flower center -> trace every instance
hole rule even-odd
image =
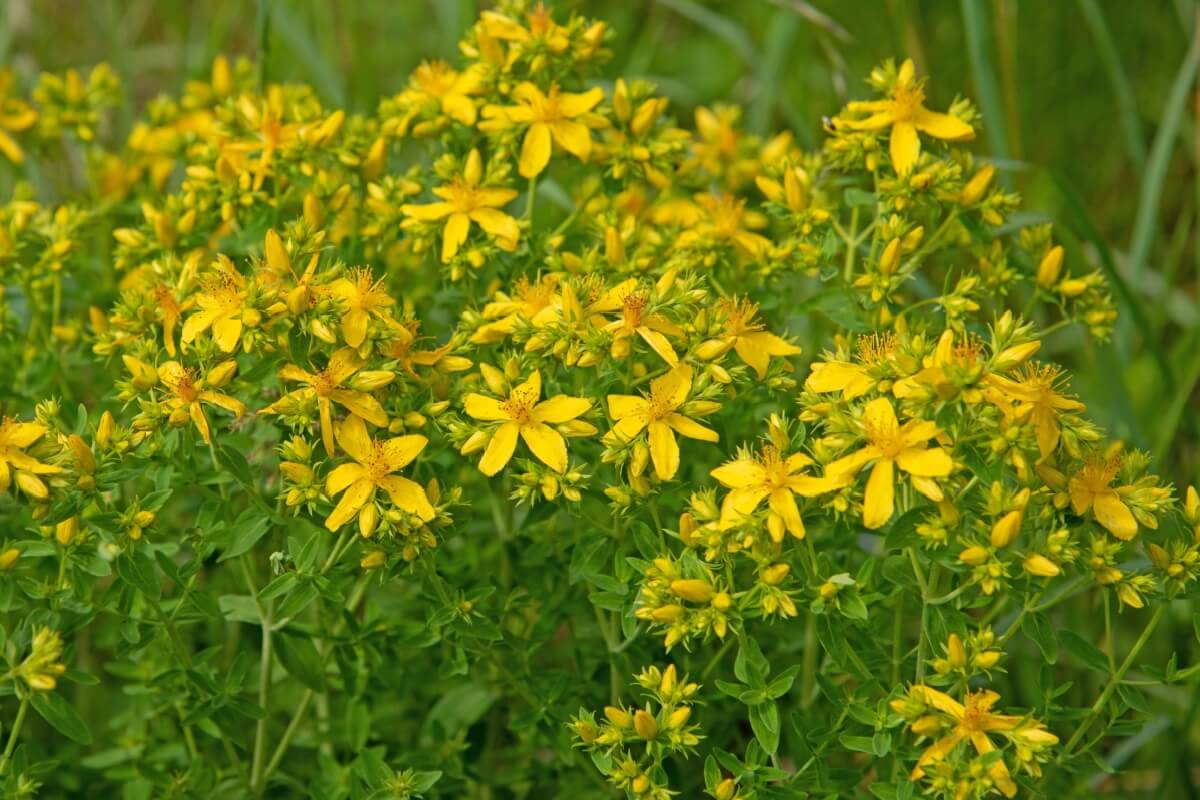
[[[531,422],[531,413],[537,401],[537,394],[528,387],[519,387],[511,393],[509,398],[500,404],[502,410],[513,420],[521,424],[525,424]]]
[[[904,442],[900,432],[899,425],[893,420],[885,419],[883,420],[864,420],[863,427],[865,436],[874,446],[880,450],[885,458],[893,458],[904,449]]]
[[[924,99],[924,91],[920,86],[898,84],[893,88],[892,99],[892,115],[897,122],[911,122],[919,109],[923,107]]]

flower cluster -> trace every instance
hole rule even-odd
[[[0,209],[0,364],[13,379],[0,429],[0,607],[30,612],[4,646],[18,694],[51,692],[65,674],[63,636],[82,630],[79,651],[139,703],[138,737],[164,740],[144,795],[186,792],[262,795],[270,782],[341,781],[363,796],[470,796],[490,779],[522,796],[567,796],[587,779],[562,737],[564,723],[608,784],[633,798],[841,795],[905,771],[934,798],[984,797],[1059,780],[1081,746],[1172,599],[1193,597],[1200,580],[1200,496],[1190,488],[1180,509],[1149,458],[1093,424],[1050,343],[1064,329],[1103,340],[1116,316],[1104,277],[1044,225],[1028,225],[996,165],[970,154],[981,120],[968,99],[936,105],[911,61],[883,63],[867,79],[874,94],[827,118],[823,146],[806,152],[789,134],[750,136],[733,106],[700,108],[683,120],[648,81],[601,81],[610,32],[603,23],[515,0],[482,13],[460,44],[461,62],[428,61],[368,115],[326,106],[311,86],[263,82],[251,63],[219,57],[177,96],[154,99],[122,141],[106,141],[105,109],[120,97],[112,71],[43,76],[28,98],[0,74],[0,153],[16,165],[66,148],[86,152],[87,191],[55,206],[23,183]],[[1075,600],[1103,608],[1104,636],[1062,640],[1112,687],[1068,714],[1049,685],[1025,714],[995,712],[1000,696],[1025,691],[1004,670],[1057,647],[1045,615]],[[1155,608],[1129,662],[1113,656],[1112,607],[1132,615]],[[701,687],[680,676],[683,667],[722,692],[703,738],[692,718]],[[34,698],[32,708],[81,743],[75,712]],[[643,704],[620,705],[616,676],[669,657],[637,674]],[[137,751],[91,759],[129,775]],[[705,751],[704,783],[674,762]],[[413,754],[413,768],[390,768],[383,748]],[[257,636],[253,659],[237,638],[244,624]]]

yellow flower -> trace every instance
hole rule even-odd
[[[915,79],[913,62],[909,58],[901,66],[888,99],[882,100],[849,103],[846,110],[852,114],[868,114],[864,119],[838,119],[835,125],[857,130],[879,130],[891,127],[890,154],[893,166],[898,175],[906,175],[913,169],[919,157],[921,147],[918,131],[942,140],[954,142],[969,140],[975,136],[972,126],[952,115],[931,111],[924,106],[925,96],[923,82]]]
[[[592,407],[589,399],[559,394],[539,403],[541,392],[541,374],[535,370],[525,382],[513,388],[506,400],[500,400],[476,393],[468,393],[464,399],[466,413],[476,420],[501,423],[492,434],[479,465],[480,471],[489,476],[497,474],[512,458],[519,436],[540,461],[559,473],[565,472],[568,464],[567,448],[563,436],[551,426],[568,422],[577,418]]]
[[[1040,454],[1043,459],[1051,455],[1057,447],[1061,435],[1057,417],[1064,412],[1080,412],[1085,410],[1085,405],[1058,392],[1062,371],[1055,365],[1027,365],[1022,373],[1015,379],[994,375],[988,377],[988,382],[995,391],[987,394],[995,404],[1003,407],[1008,403],[1016,403],[1018,416],[1028,412],[1034,428]]]
[[[192,303],[190,298],[182,303],[176,300],[174,292],[166,285],[159,283],[152,290],[155,304],[159,311],[161,317],[164,345],[168,355],[174,357],[177,351],[174,339],[176,326],[184,309],[191,307]]]
[[[1037,741],[1038,745],[1048,746],[1058,742],[1058,738],[1044,729],[1043,725],[1026,717],[993,713],[991,709],[999,699],[999,694],[989,690],[967,693],[964,705],[940,691],[918,684],[910,689],[910,698],[927,705],[949,718],[953,727],[925,750],[911,774],[913,780],[925,776],[925,767],[940,762],[960,743],[968,740],[979,755],[986,755],[996,749],[988,733],[1000,733],[1020,741]],[[1003,760],[998,758],[990,767],[990,774],[997,787],[1007,797],[1015,796],[1017,788]],[[911,723],[913,730],[924,733],[926,729],[938,729],[938,717],[925,716]],[[891,705],[899,710],[905,704],[906,700],[895,700]]]
[[[10,134],[26,131],[37,121],[38,114],[27,102],[13,95],[14,77],[10,70],[0,70],[0,151],[11,161],[16,164],[23,164],[24,157],[22,149]]]
[[[407,112],[397,125],[396,134],[404,136],[411,122],[429,102],[437,103],[442,114],[464,125],[473,126],[477,117],[477,110],[471,95],[477,95],[482,89],[481,70],[477,65],[460,72],[440,59],[422,62],[412,73],[409,86],[397,99],[402,105],[407,106]],[[420,125],[415,131],[420,132]]]
[[[649,291],[638,291],[639,281],[635,278],[631,278],[612,288],[584,312],[588,316],[620,311],[621,317],[604,325],[604,329],[613,334],[612,350],[614,357],[622,357],[630,353],[630,338],[635,334],[641,338],[672,367],[678,364],[678,358],[666,335],[682,336],[684,331],[661,315],[645,313],[650,297]]]
[[[720,435],[677,411],[687,399],[692,387],[693,370],[688,364],[680,363],[665,374],[651,381],[649,396],[609,395],[607,399],[610,416],[616,421],[607,438],[614,443],[629,443],[645,429],[648,433],[650,455],[657,475],[661,480],[669,480],[677,473],[680,462],[680,455],[675,433],[694,439],[711,442],[718,442]]]
[[[415,369],[415,366],[436,367],[442,372],[448,373],[465,371],[473,365],[466,357],[449,355],[454,346],[453,341],[432,350],[417,350],[416,346],[418,339],[416,333],[419,328],[418,321],[405,321],[388,327],[391,337],[383,347],[383,351],[388,357],[397,361],[407,374],[414,378],[420,378]]]
[[[250,140],[232,145],[232,149],[241,152],[259,151],[259,157],[255,166],[252,187],[256,191],[261,188],[271,168],[277,151],[296,140],[300,133],[300,126],[296,123],[284,124],[281,119],[283,102],[282,90],[269,92],[268,98],[257,106],[248,94],[243,96],[238,107],[248,127],[255,131],[255,136]]]
[[[211,432],[201,403],[214,405],[231,412],[237,417],[245,413],[245,406],[241,401],[227,395],[204,388],[205,380],[195,378],[192,372],[175,361],[169,361],[158,367],[158,378],[172,395],[166,402],[172,410],[171,423],[178,425],[185,424],[189,417],[199,431],[204,442],[211,443]]]
[[[25,453],[26,449],[38,441],[47,431],[46,426],[36,422],[21,422],[15,419],[6,417],[0,423],[0,492],[8,491],[15,473],[16,485],[26,494],[34,499],[43,500],[49,496],[49,489],[37,475],[57,474],[63,471],[60,467],[48,465]]]
[[[473,149],[468,157],[462,178],[432,190],[442,201],[428,204],[404,204],[400,210],[411,219],[427,223],[445,219],[441,257],[443,263],[451,261],[467,238],[472,221],[497,240],[497,245],[507,250],[515,249],[520,232],[517,220],[500,210],[517,196],[516,190],[479,185],[483,175],[481,159],[478,150]]]
[[[53,691],[57,685],[57,678],[67,671],[66,665],[60,662],[63,654],[63,646],[59,632],[41,626],[34,631],[31,644],[31,652],[13,672],[19,675],[33,691]]]
[[[526,320],[535,327],[542,327],[558,318],[558,279],[551,275],[545,275],[531,282],[525,278],[520,278],[515,285],[512,296],[497,293],[498,299],[485,305],[481,314],[485,319],[494,320],[483,325],[471,336],[471,342],[478,344],[489,344],[504,340],[516,327],[519,321]]]
[[[343,314],[341,324],[343,337],[347,344],[357,349],[365,340],[371,315],[384,320],[387,314],[386,310],[396,302],[385,290],[382,279],[377,282],[369,268],[361,268],[352,271],[350,278],[341,278],[333,282],[329,288],[331,293],[343,302]]]
[[[514,106],[485,106],[483,114],[490,121],[480,125],[481,129],[490,130],[504,129],[513,125],[529,125],[523,140],[518,172],[525,178],[533,178],[540,174],[548,164],[552,151],[552,142],[584,162],[590,157],[592,142],[589,128],[597,125],[591,110],[604,99],[603,89],[596,87],[584,93],[562,92],[555,83],[546,94],[532,83],[523,82],[514,89],[512,95],[519,104]]]
[[[925,448],[924,444],[940,432],[934,422],[914,419],[900,426],[891,403],[887,398],[877,398],[866,405],[863,414],[863,433],[868,443],[861,449],[828,465],[825,473],[836,478],[853,476],[868,462],[875,461],[865,490],[863,514],[863,525],[869,529],[878,529],[890,519],[894,510],[895,467],[911,475],[914,488],[935,502],[940,502],[943,498],[941,490],[933,479],[949,475],[953,467],[953,461],[948,452],[940,447]]]
[[[709,194],[701,194],[696,196],[696,203],[700,212],[698,221],[688,226],[676,239],[675,247],[682,248],[713,243],[731,245],[744,255],[751,258],[762,257],[769,249],[772,243],[766,237],[752,231],[766,226],[767,218],[759,212],[745,210],[746,201],[727,194],[716,196]]]
[[[738,458],[714,469],[709,473],[725,487],[731,489],[722,505],[722,519],[728,521],[753,513],[764,499],[768,500],[770,510],[768,528],[774,541],[782,541],[784,530],[799,539],[805,538],[805,528],[793,495],[812,497],[836,489],[841,483],[830,477],[816,477],[799,473],[803,468],[812,464],[812,459],[803,453],[795,453],[784,457],[774,445],[766,445],[758,459]]]
[[[336,427],[337,440],[343,450],[353,458],[355,462],[339,465],[326,478],[326,494],[331,497],[344,492],[340,500],[325,522],[327,530],[335,531],[363,510],[374,498],[377,489],[385,490],[394,506],[425,521],[433,520],[435,513],[421,485],[407,478],[393,474],[413,461],[427,444],[427,438],[420,435],[406,435],[382,441],[372,440],[362,419],[352,414]]]
[[[319,408],[321,432],[327,454],[332,457],[335,453],[331,404],[336,402],[350,412],[379,427],[386,427],[389,421],[386,412],[375,398],[364,392],[342,388],[342,384],[363,366],[364,362],[353,349],[346,348],[333,353],[325,369],[310,373],[293,364],[284,365],[279,372],[280,379],[304,383],[307,387],[290,392],[271,405],[264,409],[262,413],[277,413],[290,403],[315,397]]]
[[[805,390],[820,393],[841,392],[844,400],[851,400],[866,394],[878,384],[880,378],[871,371],[885,365],[895,348],[896,338],[892,333],[862,336],[856,341],[858,363],[834,359],[812,364],[811,371],[805,383]]]
[[[1096,521],[1116,537],[1128,541],[1138,533],[1138,523],[1129,508],[1123,501],[1118,489],[1111,486],[1122,463],[1120,452],[1106,455],[1099,455],[1088,460],[1068,482],[1068,491],[1074,511],[1081,516],[1091,510]]]
[[[724,330],[721,336],[702,343],[698,352],[701,358],[716,358],[732,348],[743,361],[754,370],[761,381],[766,375],[771,357],[783,357],[797,355],[801,352],[800,348],[765,330],[763,325],[756,320],[758,306],[747,299],[739,300],[721,300],[720,311],[724,316]]]
[[[218,255],[211,274],[204,287],[195,297],[199,309],[185,321],[180,338],[184,344],[192,343],[199,334],[210,329],[213,340],[223,352],[230,353],[238,346],[246,321],[257,322],[258,312],[247,305],[247,280],[226,256]]]

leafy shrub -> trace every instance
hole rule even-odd
[[[934,104],[910,61],[886,62],[868,76],[870,95],[827,119],[824,146],[803,153],[786,133],[764,140],[742,133],[736,107],[701,108],[686,128],[645,81],[602,83],[606,26],[515,1],[483,14],[462,40],[462,63],[427,62],[370,117],[324,107],[310,86],[271,84],[251,63],[216,59],[208,78],[148,104],[124,144],[105,143],[106,113],[121,91],[110,70],[42,76],[29,100],[6,78],[0,150],[28,178],[0,211],[5,422],[0,427],[0,596],[6,743],[0,773],[8,796],[603,797],[618,790],[633,798],[978,797],[1064,791],[1091,772],[1110,738],[1134,732],[1151,702],[1142,687],[1194,683],[1194,667],[1138,665],[1173,599],[1189,596],[1200,562],[1200,501],[1192,489],[1179,509],[1142,454],[1105,439],[1057,366],[1038,357],[1042,338],[1068,326],[1104,339],[1116,316],[1104,279],[1046,225],[1030,224],[995,167],[965,149],[982,124],[968,99]],[[1131,615],[1142,633],[1116,643],[1114,613]]]

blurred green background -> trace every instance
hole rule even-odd
[[[874,64],[889,56],[914,58],[921,73],[929,74],[932,105],[945,106],[958,92],[974,97],[984,115],[985,129],[975,150],[996,158],[1008,183],[1026,197],[1026,209],[1013,224],[1049,219],[1058,223],[1072,259],[1107,271],[1123,318],[1111,343],[1098,346],[1072,330],[1057,334],[1044,351],[1076,368],[1075,387],[1097,420],[1133,445],[1155,451],[1167,476],[1181,484],[1197,479],[1200,429],[1193,398],[1200,373],[1200,311],[1197,306],[1200,131],[1195,126],[1198,13],[1195,0],[880,0],[558,0],[556,7],[606,19],[616,34],[607,74],[655,80],[685,122],[696,105],[730,100],[745,107],[747,129],[762,134],[788,127],[806,148],[819,145],[821,118],[866,89],[862,81]],[[310,81],[329,104],[369,112],[381,97],[400,89],[412,67],[427,57],[454,58],[458,37],[486,3],[469,0],[5,0],[0,33],[0,53],[27,80],[34,72],[110,62],[130,88],[128,103],[113,121],[119,136],[143,102],[204,73],[217,51],[256,57],[264,41],[269,78]]]

